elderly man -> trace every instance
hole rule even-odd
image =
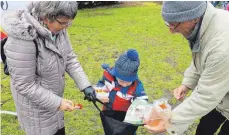
[[[195,135],[213,135],[221,125],[219,135],[229,135],[229,26],[228,28],[229,20],[229,13],[224,10],[214,8],[209,2],[199,1],[164,1],[162,8],[162,16],[171,33],[180,33],[188,40],[190,48],[192,52],[192,60],[191,64],[184,73],[184,78],[180,87],[176,88],[174,91],[175,98],[179,100],[183,100],[189,90],[193,90],[191,95],[173,110],[170,122],[160,127],[151,127],[145,124],[145,128],[152,133],[158,133],[166,130],[173,135],[181,135],[188,127],[191,124],[197,119],[201,118]]]

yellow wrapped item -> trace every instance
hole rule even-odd
[[[95,86],[92,87],[95,89],[96,94],[96,98],[105,103],[109,102],[109,97],[108,99],[109,95],[109,91],[106,87],[106,86],[101,87]]]

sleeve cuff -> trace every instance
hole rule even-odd
[[[180,135],[178,133],[178,129],[170,123],[169,122],[165,124],[165,128],[169,134],[170,135]]]
[[[192,90],[194,90],[197,84],[197,82],[196,84],[194,80],[189,80],[191,79],[184,78],[181,84],[186,86]]]

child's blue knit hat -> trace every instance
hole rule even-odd
[[[138,68],[140,64],[138,52],[134,49],[129,49],[129,50],[121,55],[118,59],[115,64],[115,67],[112,69],[113,75],[120,79],[124,81],[131,82],[132,82],[139,78],[138,77],[137,72],[138,72]]]

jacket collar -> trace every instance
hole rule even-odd
[[[41,25],[41,23],[39,22],[37,17],[31,15],[29,12],[23,11],[22,16],[24,16],[29,23],[32,24],[35,29],[36,29],[37,33],[43,37],[49,40],[49,41],[54,43],[54,41],[52,39],[52,34],[48,29]]]
[[[55,40],[53,40],[53,38],[52,34],[48,29],[41,25],[42,22],[37,21],[39,20],[36,16],[32,16],[29,12],[25,12],[24,10],[23,14],[29,23],[31,23],[34,27],[39,35],[41,35],[41,38],[46,42],[51,42],[49,43],[45,43],[44,45],[51,50],[55,52],[60,56],[61,56],[61,52],[59,51],[55,45]]]
[[[200,20],[198,23],[197,23],[189,38],[188,39],[189,45],[193,53],[194,52],[198,52],[200,48],[199,43],[199,39],[200,29],[202,22],[202,16]]]
[[[211,20],[213,17],[216,11],[214,10],[216,10],[212,5],[211,3],[207,2],[207,7],[203,17],[201,21],[202,21],[201,24],[200,29],[197,36],[196,40],[194,42],[190,42],[189,40],[189,43],[191,47],[192,52],[199,52],[200,50],[200,48],[204,48],[205,46],[205,44],[201,44],[201,47],[200,45],[201,39],[202,41],[203,36],[209,25]]]
[[[205,33],[209,26],[209,23],[210,25],[212,19],[216,13],[216,9],[217,10],[210,2],[206,2],[209,4],[207,4],[207,8],[204,15],[201,26],[199,36],[199,41],[202,41],[203,39],[203,37]],[[201,48],[204,48],[206,45],[207,44],[201,44]],[[200,45],[199,46],[200,48]]]

